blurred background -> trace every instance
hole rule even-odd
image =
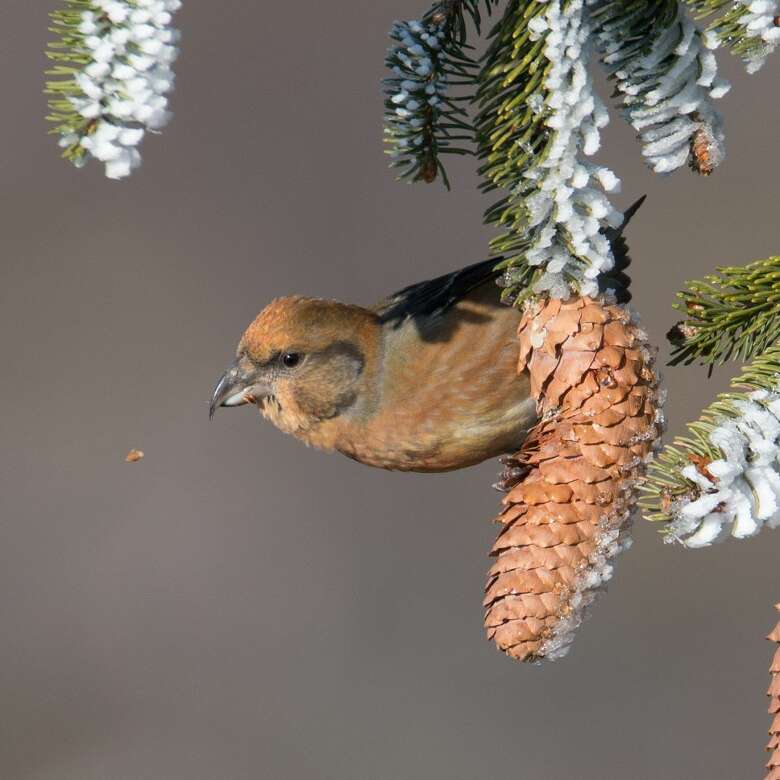
[[[186,1],[176,20],[184,35],[172,125],[143,144],[144,167],[123,184],[106,180],[98,163],[78,172],[61,160],[45,123],[42,85],[49,1],[4,0],[0,13],[0,84],[4,96],[0,248],[0,440],[0,776],[5,780],[395,780],[521,777],[555,780],[743,778],[760,776],[768,720],[765,696],[771,647],[764,637],[777,619],[779,534],[694,552],[665,546],[653,527],[637,518],[634,548],[618,561],[616,576],[565,661],[536,668],[514,664],[483,639],[481,597],[499,497],[492,489],[497,463],[434,477],[386,473],[305,448],[244,409],[207,418],[207,400],[245,325],[272,297],[296,291],[368,304],[389,291],[485,257],[488,238],[472,159],[450,166],[453,189],[396,184],[382,151],[380,82],[390,23],[420,15],[420,2],[263,3]],[[710,180],[683,171],[662,179],[645,169],[631,130],[614,116],[599,156],[623,178],[622,207],[644,192],[649,198],[630,228],[634,301],[664,358],[675,290],[721,263],[744,263],[780,251],[777,208],[777,56],[752,78],[724,51],[720,66],[735,88],[720,104],[727,121],[729,157]],[[734,369],[689,368],[666,369],[670,435],[725,386]],[[133,446],[147,453],[140,464],[123,462]]]

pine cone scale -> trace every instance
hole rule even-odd
[[[535,545],[529,545],[522,548],[515,548],[500,556],[498,561],[489,569],[489,577],[518,570],[527,571],[538,568],[552,570],[564,566],[574,567],[584,558],[593,553],[595,545],[591,543],[583,543],[576,545],[557,544],[549,547],[539,547]]]
[[[768,711],[774,717],[769,730],[770,738],[766,749],[771,755],[766,765],[767,771],[766,780],[780,780],[780,621],[776,626],[767,638],[771,641],[779,645],[775,651],[770,670],[772,676],[767,694],[770,699]],[[776,609],[780,612],[780,603],[776,605]]]
[[[577,545],[593,537],[593,526],[589,523],[581,523],[578,517],[572,520],[567,515],[565,520],[557,519],[561,526],[553,531],[546,525],[516,524],[505,528],[500,534],[493,547],[491,554],[498,555],[502,550],[525,545],[534,545],[540,547],[551,547],[559,545]],[[566,506],[569,511],[574,511],[572,505],[561,505]]]
[[[517,333],[521,347],[520,370],[528,370],[541,421],[511,460],[526,464],[530,471],[503,497],[504,507],[498,520],[503,526],[491,553],[495,559],[490,571],[485,598],[487,632],[500,649],[516,659],[534,661],[563,654],[583,613],[612,570],[608,562],[626,543],[628,512],[633,499],[633,484],[640,475],[656,435],[655,384],[650,353],[644,346],[644,336],[622,307],[581,296],[567,301],[540,301],[526,311]]]
[[[511,620],[522,619],[528,617],[543,618],[555,612],[559,605],[559,595],[552,593],[543,594],[525,594],[506,597],[496,604],[495,608],[490,611],[490,621],[486,623],[486,628],[495,628]]]

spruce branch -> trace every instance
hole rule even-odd
[[[675,308],[686,314],[686,319],[675,326],[668,335],[673,345],[672,365],[697,361],[709,365],[716,365],[731,359],[748,360],[761,354],[780,339],[780,257],[775,256],[752,263],[744,267],[721,267],[716,274],[709,275],[700,281],[688,282],[686,290],[678,293]]]
[[[745,2],[736,2],[732,0],[686,0],[687,4],[691,7],[696,18],[713,17],[707,29],[715,35],[718,43],[726,46],[743,61],[748,72],[753,73],[760,69],[768,56],[775,48],[780,40],[780,8],[776,0],[749,0]]]
[[[624,116],[637,132],[647,164],[659,173],[666,173],[688,164],[694,171],[709,175],[724,157],[724,137],[721,118],[711,103],[729,90],[729,84],[717,76],[717,63],[711,49],[718,45],[715,36],[701,33],[686,16],[682,3],[677,0],[651,0],[625,3],[619,0],[587,0],[594,26],[595,42],[610,79],[615,83],[615,97],[620,97]]]
[[[54,123],[52,133],[58,135],[63,157],[81,168],[91,156],[105,163],[107,177],[117,179],[128,175],[142,162],[137,148],[147,131],[156,132],[169,121],[167,93],[173,89],[174,75],[170,67],[177,54],[178,32],[171,27],[173,13],[181,6],[181,0],[64,0],[64,8],[51,12],[52,30],[58,38],[49,44],[46,55],[56,64],[45,73],[52,78],[46,82],[45,92],[50,95],[48,120]]]
[[[467,37],[469,19],[478,32],[482,22],[482,7],[488,14],[497,0],[446,0],[435,4],[421,19],[394,23],[389,36],[396,43],[388,52],[385,63],[393,74],[384,80],[385,104],[385,140],[392,167],[401,169],[399,178],[430,183],[440,175],[446,187],[450,186],[442,159],[445,154],[472,154],[473,129],[465,105],[470,99],[468,95],[452,96],[452,87],[472,87],[477,67],[470,53]]]
[[[702,33],[686,14],[684,0],[506,0],[500,21],[494,27],[477,72],[465,37],[469,16],[478,29],[480,8],[490,9],[498,3],[452,0],[436,3],[421,21],[397,23],[392,34],[397,43],[386,59],[395,74],[386,81],[386,141],[403,179],[433,181],[439,174],[449,186],[441,160],[443,154],[470,154],[472,128],[466,108],[469,102],[476,106],[475,129],[483,192],[500,191],[500,197],[486,211],[484,220],[500,229],[490,248],[503,275],[504,301],[516,304],[541,293],[561,300],[572,294],[595,295],[611,286],[616,257],[608,236],[621,225],[621,216],[607,196],[619,191],[620,181],[611,171],[588,160],[600,147],[600,131],[608,122],[608,112],[593,90],[588,68],[591,52],[595,49],[611,77],[625,117],[637,132],[647,163],[659,174],[687,165],[699,174],[710,175],[724,158],[724,132],[713,102],[728,92],[729,84],[718,76],[715,54],[720,39],[714,31]],[[452,85],[476,84],[476,96],[451,97],[445,90]],[[766,14],[769,0],[757,0],[749,5],[750,14]]]
[[[501,0],[441,0],[434,4],[423,17],[424,22],[437,24],[446,23],[448,27],[448,39],[464,46],[467,42],[469,21],[474,27],[476,32],[480,33],[484,19],[490,15],[494,7],[498,5]]]
[[[573,290],[587,296],[599,293],[599,277],[614,267],[613,252],[603,231],[619,226],[621,217],[604,193],[619,190],[619,180],[610,170],[584,160],[600,147],[600,129],[609,121],[606,109],[594,92],[587,68],[590,50],[590,22],[582,0],[534,2],[511,1],[496,28],[483,63],[478,96],[480,111],[476,121],[485,191],[502,188],[507,194],[486,211],[486,222],[498,225],[504,232],[491,243],[492,252],[503,257],[505,297],[516,302],[537,293],[565,299]]]
[[[676,437],[672,444],[666,446],[650,467],[640,503],[649,520],[666,523],[664,530],[669,541],[680,541],[690,547],[702,547],[730,535],[739,538],[755,535],[764,525],[773,528],[780,525],[780,358],[780,345],[774,344],[744,369],[743,373],[732,381],[732,391],[721,395],[704,410],[698,420],[688,424],[688,435]]]

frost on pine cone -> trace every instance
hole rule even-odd
[[[769,731],[770,737],[767,749],[771,754],[767,766],[766,780],[780,780],[780,621],[767,639],[778,644],[770,669],[771,675],[771,683],[767,693],[770,698],[769,713],[774,717]],[[780,612],[780,603],[775,606]]]
[[[490,571],[485,602],[487,632],[501,650],[519,660],[532,661],[563,656],[595,595],[612,574],[611,558],[631,544],[628,530],[636,485],[662,425],[652,355],[645,336],[624,307],[588,297],[573,297],[566,301],[542,299],[528,304],[519,328],[520,355],[519,372],[528,370],[540,420],[519,452],[509,458],[500,487],[508,490],[498,521],[503,527],[491,553],[496,559]]]

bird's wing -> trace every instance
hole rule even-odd
[[[408,286],[382,300],[371,309],[378,314],[381,322],[396,327],[409,318],[432,317],[443,313],[475,289],[488,281],[497,279],[503,272],[495,268],[504,258],[494,257],[438,277]],[[629,290],[630,278],[626,272],[631,261],[628,252],[628,246],[623,234],[625,227],[644,201],[646,196],[642,196],[625,211],[622,224],[616,228],[607,228],[603,231],[612,246],[615,263],[613,269],[601,277],[600,284],[602,292],[612,288],[621,304],[628,302],[631,297]]]
[[[494,268],[502,258],[491,258],[436,278],[420,282],[406,287],[382,300],[372,308],[379,315],[381,322],[393,325],[398,325],[410,318],[435,316],[444,312],[475,289],[490,280],[498,278],[502,272]]]

